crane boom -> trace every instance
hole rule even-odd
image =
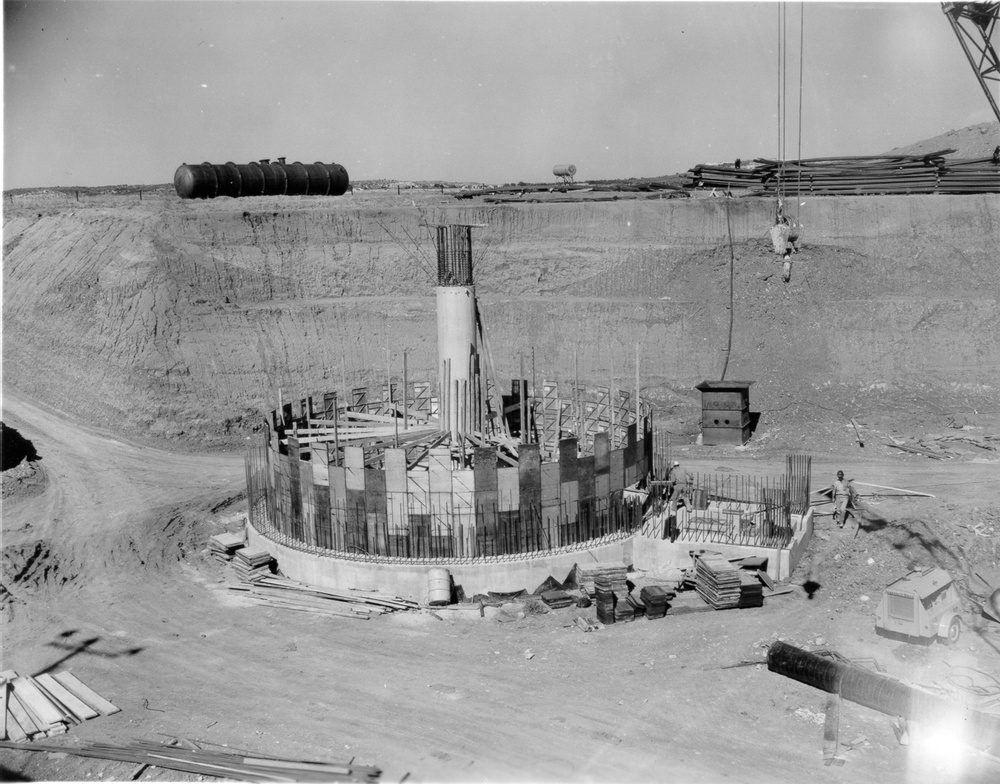
[[[942,3],[942,9],[949,21],[970,63],[998,121],[1000,121],[1000,111],[994,91],[1000,82],[1000,61],[991,39],[1000,18],[1000,2],[971,2],[967,3]],[[994,86],[991,90],[991,82]]]

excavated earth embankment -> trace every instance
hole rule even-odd
[[[1000,240],[1000,196],[805,197],[788,211],[802,223],[802,246],[787,284],[766,236],[775,204],[759,199],[704,199],[506,206],[456,205],[433,193],[411,198],[367,193],[336,199],[255,198],[184,202],[171,193],[155,197],[93,196],[76,203],[58,194],[18,195],[6,209],[4,232],[4,383],[81,420],[137,437],[160,437],[198,447],[231,443],[259,427],[262,411],[275,406],[280,388],[286,400],[340,386],[342,375],[376,381],[390,371],[401,375],[403,350],[407,350],[411,378],[432,375],[435,358],[433,249],[428,225],[456,222],[483,225],[475,230],[476,281],[498,374],[505,380],[534,355],[537,381],[573,379],[595,384],[633,385],[637,343],[642,383],[662,405],[661,416],[673,432],[694,435],[700,410],[694,383],[721,377],[729,338],[730,255],[732,246],[734,315],[727,378],[754,380],[750,407],[763,413],[758,433],[777,432],[783,420],[910,412],[913,416],[998,412],[1000,367],[1000,275],[995,260]]]
[[[189,202],[145,194],[11,194],[4,227],[4,421],[24,437],[24,460],[5,474],[0,603],[4,662],[26,674],[68,665],[123,712],[73,727],[66,745],[184,736],[267,754],[322,760],[342,755],[384,766],[386,781],[561,780],[678,777],[717,782],[765,766],[774,781],[884,782],[995,781],[995,771],[949,779],[909,753],[931,744],[898,745],[886,717],[852,704],[845,709],[840,739],[866,738],[843,769],[821,765],[824,694],[754,665],[775,638],[881,662],[892,675],[938,684],[959,664],[995,679],[998,631],[970,611],[960,649],[884,641],[873,633],[873,597],[909,568],[934,564],[956,569],[981,594],[970,573],[1000,585],[995,448],[984,439],[1000,432],[997,245],[1000,196],[803,199],[789,211],[805,226],[789,283],[768,243],[774,203],[752,199],[705,199],[507,206],[459,205],[438,194],[359,193],[339,199],[254,199]],[[435,360],[433,251],[427,226],[449,222],[476,223],[477,283],[493,355],[503,380],[534,356],[537,378],[632,385],[637,343],[643,382],[682,459],[698,471],[780,473],[789,447],[812,453],[815,488],[843,467],[868,490],[918,487],[936,497],[866,493],[858,531],[840,530],[819,509],[811,562],[824,571],[818,596],[783,592],[751,612],[689,614],[583,634],[568,614],[521,612],[494,621],[473,613],[405,613],[365,622],[259,607],[244,596],[232,569],[216,562],[204,547],[212,532],[239,529],[245,512],[241,451],[186,451],[244,443],[282,391],[285,401],[363,379],[375,383],[409,351],[410,378],[431,375]],[[701,405],[693,384],[721,376],[729,340],[730,272],[734,319],[727,379],[752,379],[751,408],[762,416],[747,448],[693,446]],[[35,780],[128,779],[135,765],[14,750],[3,767]],[[945,430],[985,445],[944,463],[887,448],[883,441]],[[177,780],[193,776],[149,770],[144,777]],[[231,672],[253,689],[224,685]],[[856,418],[867,446],[860,448],[850,418]]]

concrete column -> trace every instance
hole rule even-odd
[[[438,286],[437,291],[438,360],[439,375],[443,379],[440,385],[442,401],[449,397],[444,389],[443,368],[450,359],[450,388],[454,390],[458,381],[458,389],[473,389],[471,368],[478,351],[474,286]],[[462,409],[462,401],[454,399],[453,393],[448,410],[443,412],[442,429],[448,429],[453,439],[457,439],[460,426],[460,413]]]

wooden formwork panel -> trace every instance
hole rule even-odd
[[[539,444],[522,444],[519,450],[519,492],[520,500],[519,505],[528,533],[529,538],[537,536],[541,521],[541,458]]]
[[[579,496],[581,500],[592,500],[595,496],[595,457],[591,455],[579,458],[578,465]]]
[[[387,519],[386,504],[385,471],[376,469],[366,469],[365,474],[365,509],[368,540],[375,553],[384,553],[387,547],[386,534],[386,523]]]
[[[625,466],[624,453],[624,449],[616,449],[611,451],[610,456],[610,466],[609,477],[610,489],[612,492],[624,489],[624,472]]]
[[[385,474],[386,506],[388,525],[391,535],[397,535],[407,529],[407,501],[406,450],[397,448],[385,449]]]
[[[315,515],[317,531],[317,545],[329,549],[334,548],[333,530],[330,506],[330,489],[328,485],[316,485],[314,489],[315,507]]]

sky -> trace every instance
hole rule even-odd
[[[377,178],[497,183],[553,181],[553,165],[575,164],[578,180],[660,176],[685,171],[696,164],[742,159],[874,155],[952,130],[995,119],[939,3],[565,2],[403,2],[179,0],[30,0],[4,3],[4,188],[166,183],[181,163],[243,163],[264,158],[341,163],[354,181]]]

